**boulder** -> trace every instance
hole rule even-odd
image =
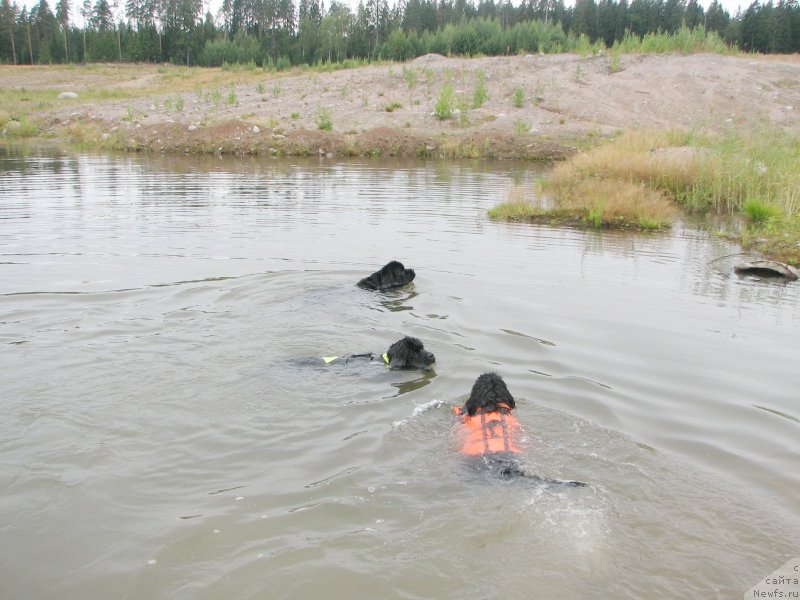
[[[58,99],[75,99],[79,98],[79,95],[75,92],[62,92],[58,95]]]

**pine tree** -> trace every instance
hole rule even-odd
[[[87,62],[87,31],[91,22],[92,7],[91,0],[83,0],[80,11],[83,21],[83,61]]]
[[[110,30],[113,26],[113,14],[108,0],[96,0],[91,12],[91,17],[90,17],[93,27],[101,33]]]
[[[714,31],[722,35],[730,21],[730,16],[717,0],[713,0],[709,6],[705,14],[704,25],[707,31]]]
[[[17,20],[17,9],[16,5],[12,5],[9,0],[2,0],[2,4],[0,4],[0,34],[3,40],[8,39],[11,52],[12,64],[17,65],[17,60],[16,49],[14,35],[15,24]]]
[[[56,6],[56,18],[62,29],[64,42],[65,61],[70,62],[69,58],[68,35],[70,11],[69,0],[58,0]]]

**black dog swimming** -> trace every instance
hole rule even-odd
[[[323,358],[326,364],[337,363],[347,363],[353,361],[381,361],[393,370],[406,369],[427,369],[436,362],[434,354],[424,349],[424,345],[419,339],[407,336],[393,343],[385,353],[380,355],[370,353],[341,356],[328,356]]]
[[[360,280],[357,285],[365,289],[374,290],[387,290],[403,286],[412,282],[415,277],[415,271],[409,268],[405,268],[403,264],[398,261],[394,260],[387,264],[378,271]]]
[[[522,452],[520,441],[523,429],[512,412],[515,408],[515,401],[502,378],[495,373],[486,373],[479,376],[473,386],[469,397],[462,407],[453,407],[460,419],[457,431],[461,453],[469,457],[476,470],[486,470],[493,474],[505,477],[520,476],[526,477],[542,485],[551,486],[557,485],[575,487],[586,486],[583,482],[548,479],[530,474],[521,465],[518,457]]]

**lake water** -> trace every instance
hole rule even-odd
[[[738,279],[730,270],[741,249],[685,224],[663,234],[629,234],[490,222],[485,213],[516,185],[529,185],[545,171],[537,165],[156,157],[24,152],[0,148],[0,589],[0,597],[34,599],[465,598],[737,598],[800,551],[800,402],[800,285]],[[491,370],[501,373],[517,401],[517,416],[528,432],[525,459],[542,476],[585,480],[582,489],[542,489],[523,481],[493,480],[467,470],[449,442],[453,405],[463,403],[477,374]],[[433,372],[393,372],[374,364],[320,365],[322,355],[382,351],[405,334],[419,337],[438,359]],[[354,282],[395,258],[418,272],[413,286],[386,295],[360,290]]]

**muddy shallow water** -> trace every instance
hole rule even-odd
[[[529,165],[236,160],[67,155],[0,150],[0,487],[0,579],[4,598],[463,598],[681,598],[737,597],[796,554],[800,523],[797,382],[800,286],[740,279],[730,271],[739,249],[685,224],[666,234],[624,234],[488,222],[485,213],[516,183],[526,184],[544,173]],[[476,376],[489,369],[501,373],[518,402],[517,415],[527,431],[526,461],[544,476],[582,479],[585,489],[544,490],[522,481],[493,481],[466,469],[448,442],[452,405],[463,402]],[[431,373],[391,372],[373,364],[321,367],[316,356],[383,350],[402,335],[417,335],[438,358]],[[354,282],[394,257],[418,271],[412,287],[383,295],[358,289]]]

